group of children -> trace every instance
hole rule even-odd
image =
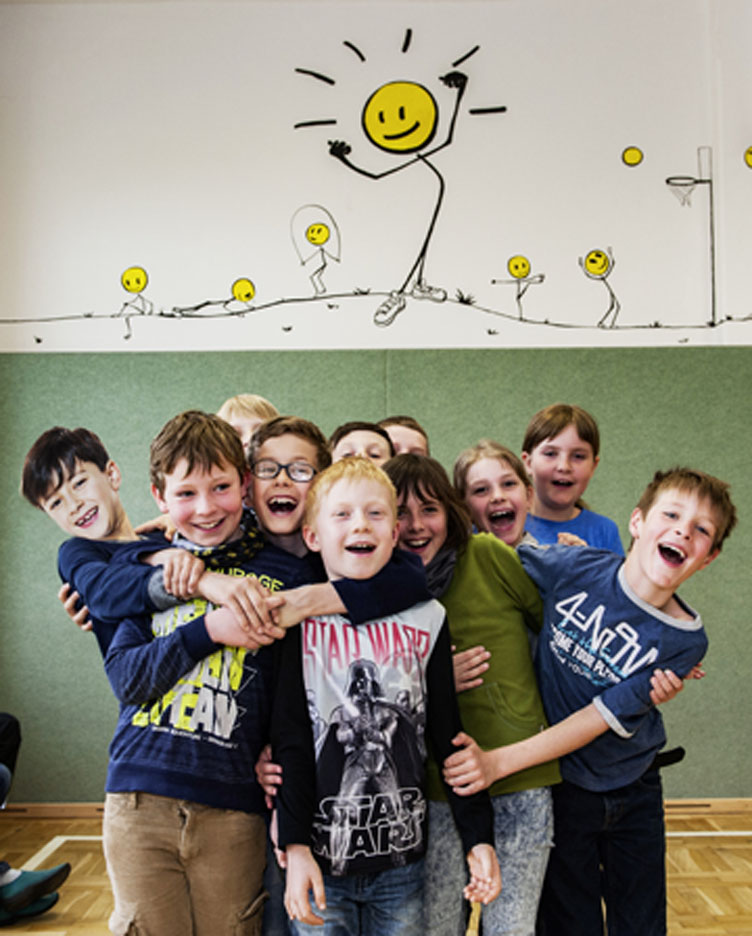
[[[328,439],[308,420],[280,415],[264,398],[243,395],[227,401],[217,416],[191,410],[170,420],[150,445],[151,489],[168,527],[139,537],[121,505],[119,470],[93,432],[54,428],[37,439],[24,464],[22,492],[72,537],[60,547],[59,568],[69,614],[92,623],[120,709],[107,775],[103,842],[116,905],[109,925],[114,934],[304,933],[455,936],[464,931],[466,900],[483,903],[483,933],[603,934],[603,899],[610,933],[665,934],[662,796],[654,757],[666,741],[656,705],[673,697],[708,646],[700,617],[674,594],[680,583],[714,559],[737,520],[726,483],[698,471],[680,468],[656,475],[630,517],[631,546],[625,559],[615,523],[590,511],[581,500],[600,456],[597,424],[584,409],[557,403],[533,417],[521,455],[487,439],[459,454],[453,482],[430,454],[426,431],[410,416],[344,424]]]

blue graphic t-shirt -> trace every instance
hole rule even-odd
[[[666,739],[661,716],[650,700],[650,678],[655,668],[669,668],[682,678],[704,657],[708,643],[699,615],[682,602],[692,621],[675,619],[641,600],[630,588],[623,573],[624,560],[610,551],[587,548],[557,546],[543,547],[521,546],[518,551],[524,568],[539,587],[544,603],[544,625],[537,645],[536,666],[539,686],[547,716],[551,725],[593,702],[612,730],[560,760],[562,778],[594,791],[606,791],[631,783],[643,774]]]

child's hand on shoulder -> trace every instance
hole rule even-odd
[[[493,847],[489,844],[482,843],[474,846],[467,855],[468,866],[470,873],[470,879],[463,892],[463,896],[468,900],[482,903],[486,905],[495,899],[501,891],[502,885],[501,874],[496,854]]]
[[[152,532],[162,532],[166,540],[171,542],[174,536],[177,531],[168,514],[160,514],[159,516],[151,520],[145,522],[135,528],[135,533],[141,535]]]
[[[568,532],[559,532],[557,541],[559,545],[576,546],[587,547],[588,543],[583,539],[575,534]]]

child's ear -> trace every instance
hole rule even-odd
[[[396,548],[399,540],[399,522],[395,520],[395,522],[392,534],[392,545],[393,549]]]
[[[640,508],[636,507],[631,514],[628,528],[629,532],[633,539],[638,539],[644,519]]]
[[[309,550],[315,552],[320,552],[321,547],[315,528],[309,525],[304,524],[301,531],[304,542]]]
[[[532,510],[534,499],[534,489],[532,485],[526,486],[527,511],[529,512]]]
[[[715,560],[720,553],[720,549],[716,549],[707,556],[701,567],[703,569],[707,567],[711,562]]]
[[[117,491],[121,485],[122,481],[122,475],[118,466],[113,460],[109,460],[105,467],[105,473],[111,486],[113,491]]]
[[[525,467],[529,471],[530,467],[531,453],[524,450],[521,454],[521,459]]]
[[[251,473],[247,469],[241,477],[241,487],[242,497],[250,502],[250,491]]]
[[[151,486],[151,492],[159,508],[162,513],[168,513],[168,508],[167,504],[162,495],[157,488],[153,483]]]

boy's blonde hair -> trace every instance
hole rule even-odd
[[[222,417],[196,410],[190,410],[181,413],[166,423],[152,442],[150,448],[150,474],[152,483],[160,495],[164,494],[166,476],[171,474],[180,459],[186,459],[188,474],[197,466],[208,471],[214,466],[225,463],[237,469],[241,480],[245,475],[247,469],[243,447],[237,432]]]
[[[227,399],[217,411],[219,417],[228,421],[235,417],[255,418],[266,420],[280,415],[278,409],[269,401],[261,396],[253,394],[240,394]]]
[[[594,457],[598,457],[600,442],[598,426],[593,416],[579,406],[561,403],[555,403],[544,408],[534,415],[527,426],[521,450],[529,454],[540,444],[558,435],[570,425],[574,425],[580,439],[591,446]]]
[[[387,474],[371,460],[358,456],[352,456],[336,462],[315,477],[307,495],[304,518],[304,525],[313,527],[323,498],[337,482],[343,480],[351,482],[368,481],[381,484],[387,491],[391,510],[395,521],[397,513],[397,497],[395,488]]]
[[[636,505],[644,519],[660,494],[665,491],[671,489],[696,495],[700,499],[705,499],[709,501],[716,516],[716,532],[711,551],[720,551],[724,541],[730,534],[737,522],[736,508],[730,498],[730,484],[699,470],[685,467],[674,467],[665,472],[657,471]]]
[[[316,471],[321,471],[331,465],[331,454],[328,442],[323,432],[312,422],[301,417],[276,415],[278,416],[267,420],[257,427],[252,436],[248,456],[249,463],[252,467],[258,456],[259,450],[267,440],[289,434],[301,438],[313,445],[316,450]]]
[[[470,467],[478,461],[487,458],[505,462],[527,488],[532,488],[532,483],[522,461],[514,452],[497,442],[487,439],[481,439],[477,444],[462,451],[457,457],[454,464],[453,473],[454,485],[460,497],[464,500],[467,495],[467,475]]]

